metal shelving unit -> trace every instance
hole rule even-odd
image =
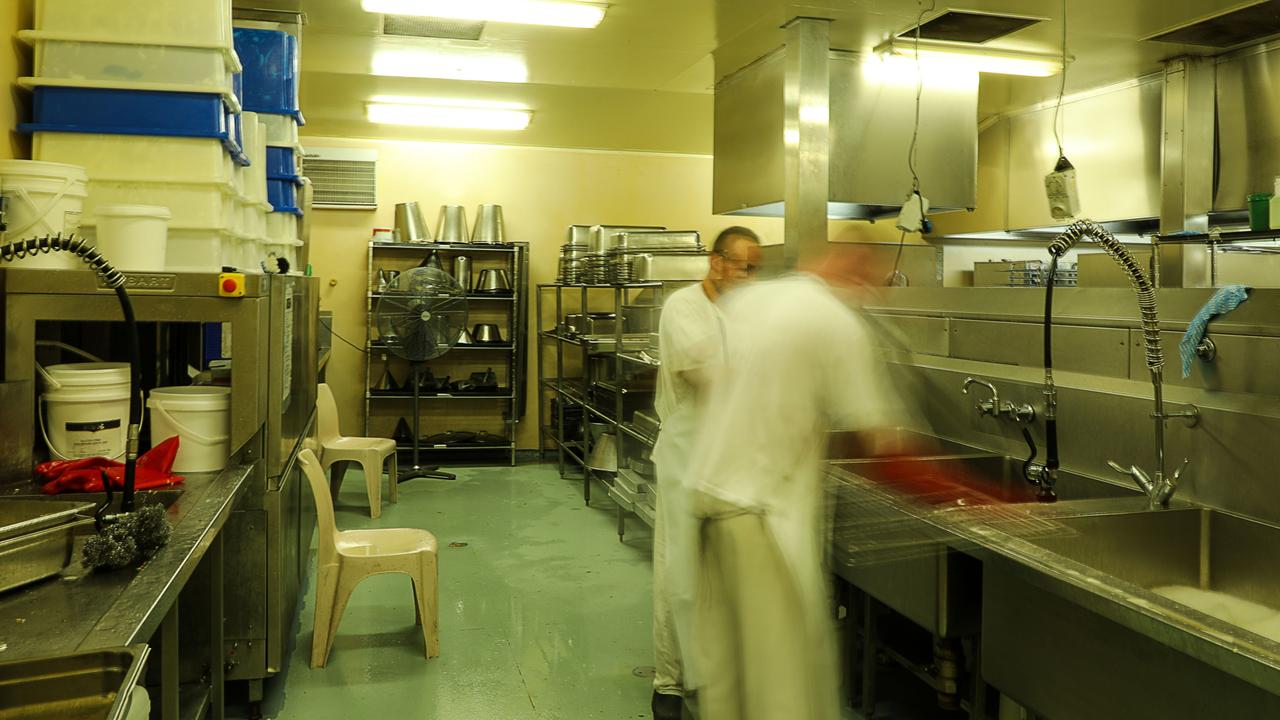
[[[501,268],[507,271],[513,291],[510,295],[474,293],[467,287],[471,314],[500,314],[505,321],[504,331],[509,342],[454,347],[445,355],[431,362],[436,366],[462,362],[473,364],[493,358],[495,367],[505,367],[506,381],[497,393],[421,393],[420,400],[423,404],[440,402],[487,401],[501,405],[505,443],[499,444],[421,445],[423,453],[504,453],[512,466],[516,460],[516,430],[526,406],[525,379],[527,375],[528,243],[488,244],[454,243],[399,243],[369,242],[367,271],[370,285],[366,295],[366,337],[365,388],[371,388],[375,380],[372,371],[374,357],[380,350],[394,360],[386,345],[375,338],[374,315],[380,294],[374,285],[376,270],[383,262],[390,269],[408,269],[435,252],[441,253],[447,268],[453,256],[464,255],[472,257],[473,277],[485,268]],[[390,394],[366,389],[364,405],[365,436],[375,436],[370,421],[373,403],[412,401],[412,389]],[[397,444],[397,450],[407,452],[413,448],[408,444]]]
[[[645,353],[656,340],[647,333],[628,333],[628,310],[639,308],[650,310],[660,308],[668,292],[690,283],[685,281],[600,286],[547,284],[537,285],[537,317],[539,432],[540,452],[555,452],[561,476],[566,478],[575,465],[582,470],[584,502],[590,502],[592,479],[600,481],[618,508],[618,537],[624,536],[626,514],[634,514],[647,524],[653,525],[653,509],[614,480],[613,473],[604,473],[587,467],[591,446],[590,423],[602,424],[615,435],[620,470],[630,452],[642,452],[646,457],[655,440],[632,425],[631,414],[642,407],[652,411],[654,387],[636,379],[652,378],[658,366],[657,359]],[[560,328],[568,312],[614,312],[615,319],[613,335],[586,337],[565,335]],[[569,408],[581,408],[579,417],[566,422]],[[548,401],[554,401],[558,409],[552,422]],[[605,367],[612,369],[612,377],[600,377]]]

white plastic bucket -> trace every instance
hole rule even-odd
[[[162,387],[152,390],[146,404],[150,412],[152,446],[177,435],[180,439],[178,452],[172,470],[179,473],[220,471],[225,467],[229,453],[230,411],[230,388],[215,386],[189,386],[185,387]]]
[[[159,206],[137,205],[110,205],[98,207],[96,211],[96,246],[108,262],[118,270],[134,272],[163,272],[165,267],[168,219],[172,216],[167,208]]]
[[[46,442],[52,455],[59,459],[75,459],[100,456],[115,459],[123,456],[126,446],[129,408],[130,368],[128,363],[95,363],[55,364],[43,370],[45,387],[42,397]]]
[[[87,175],[84,168],[74,165],[26,160],[1,160],[0,165],[0,196],[6,197],[6,230],[2,236],[5,243],[60,233],[67,234],[79,232],[80,218],[87,192]],[[17,265],[23,268],[80,269],[86,267],[76,256],[65,252],[53,252],[23,259]]]

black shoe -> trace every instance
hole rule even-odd
[[[652,710],[654,720],[683,720],[683,697],[676,695],[661,694],[655,691],[652,698]]]

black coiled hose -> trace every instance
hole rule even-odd
[[[130,402],[125,461],[125,477],[121,510],[125,513],[133,512],[136,478],[136,463],[138,455],[139,435],[142,416],[141,383],[139,368],[139,346],[136,319],[125,285],[126,281],[124,274],[117,270],[92,246],[84,239],[73,234],[65,237],[59,234],[0,244],[0,262],[14,262],[29,257],[55,252],[67,252],[75,255],[88,265],[117,296],[126,326],[126,342],[130,367]]]

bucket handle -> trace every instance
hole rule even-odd
[[[70,352],[86,359],[92,362],[104,362],[102,359],[90,353],[63,342],[50,340],[39,340],[35,343],[37,347],[55,347]],[[63,388],[62,384],[56,381],[39,362],[35,362],[34,364],[37,371],[48,385],[55,390]]]
[[[163,406],[162,402],[158,401],[151,405],[152,412],[157,412],[168,422],[177,429],[184,438],[189,437],[199,443],[206,445],[214,445],[229,441],[229,435],[215,436],[211,437],[195,431],[180,422],[169,413]]]
[[[74,184],[74,180],[69,177],[64,179],[63,185],[44,208],[38,207],[28,194],[25,188],[19,187],[14,189],[19,197],[35,210],[34,219],[23,227],[7,231],[7,235],[20,236],[38,223],[44,221],[47,215],[66,194]]]

